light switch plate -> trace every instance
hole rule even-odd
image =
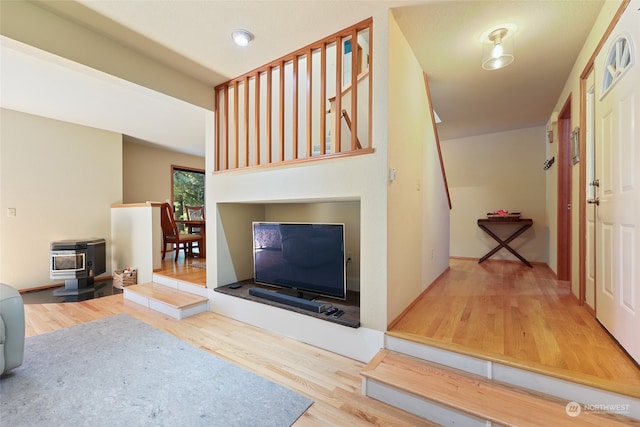
[[[16,208],[7,208],[7,216],[10,217],[15,217],[16,215]]]

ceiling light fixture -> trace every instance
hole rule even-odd
[[[487,37],[490,42],[483,45],[483,51],[482,68],[486,70],[496,70],[507,66],[512,63],[514,59],[512,38],[507,38],[510,34],[509,29],[502,27],[490,32]]]
[[[242,29],[237,29],[239,30],[234,30],[231,35],[232,35],[232,38],[237,45],[242,47],[246,46],[254,39],[254,35],[250,32],[246,30]]]

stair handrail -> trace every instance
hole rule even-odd
[[[451,211],[452,208],[452,204],[448,185],[444,163],[442,155],[439,137],[435,118],[432,100],[428,81],[428,77],[425,71],[424,76],[424,80],[426,92],[427,99],[428,101],[431,119],[433,126],[436,146],[438,154],[445,190],[447,196],[448,204]]]
[[[348,113],[346,109],[342,109],[342,112],[341,117],[344,118],[346,124],[349,129],[352,129],[352,123]],[[356,134],[355,142],[356,140],[356,145],[355,149],[361,150],[362,148],[361,144]]]

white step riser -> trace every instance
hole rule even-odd
[[[184,281],[153,273],[152,280],[155,284],[159,284],[175,289],[185,292],[204,297],[208,297],[207,287],[198,286]]]
[[[633,418],[640,419],[640,399],[634,398],[552,377],[521,369],[515,368],[466,355],[409,341],[394,337],[386,336],[385,341],[385,348],[415,357],[482,376],[486,378],[528,389],[559,398],[586,404],[600,405],[604,404],[613,405],[627,405],[629,413],[623,414]]]
[[[491,425],[489,422],[455,410],[451,408],[414,395],[374,380],[363,378],[363,393],[367,396],[408,412],[435,423],[445,426],[486,427]]]
[[[128,290],[125,287],[123,294],[125,299],[131,301],[179,320],[204,312],[209,311],[209,306],[208,302],[205,302],[182,309],[176,308]]]

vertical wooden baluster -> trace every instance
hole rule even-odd
[[[267,101],[266,99],[267,107],[266,125],[267,137],[267,163],[270,164],[272,163],[272,68],[270,65],[267,69]]]
[[[351,133],[351,146],[350,150],[353,151],[357,149],[357,117],[358,119],[357,110],[358,105],[357,88],[357,81],[358,73],[357,64],[358,48],[357,29],[354,28],[351,35],[351,67],[352,71],[351,76],[351,125],[350,129]]]
[[[312,68],[312,55],[313,51],[310,47],[307,52],[307,107],[306,105],[307,113],[307,133],[306,131],[307,138],[306,157],[311,157],[312,153],[312,122],[313,118],[312,113],[312,79],[313,75]]]
[[[260,165],[260,83],[261,73],[257,72],[255,79],[255,90],[254,103],[255,115],[254,119],[255,133],[255,157],[256,165]]]
[[[284,114],[285,94],[284,83],[285,85],[284,72],[285,74],[284,67],[285,63],[283,59],[280,63],[279,84],[279,144],[280,156],[279,160],[282,162],[285,158],[285,119]]]
[[[244,133],[245,138],[244,145],[245,149],[244,162],[245,167],[249,166],[249,76],[247,75],[244,80]]]
[[[225,148],[224,170],[229,170],[229,142],[230,144],[229,137],[229,93],[228,95],[229,86],[225,84],[224,88],[225,108]]]
[[[368,148],[372,148],[372,109],[373,87],[372,83],[373,81],[372,67],[373,61],[372,54],[373,56],[373,22],[370,22],[368,26],[369,30],[369,46],[368,69],[368,82],[369,86],[368,103],[368,125],[369,129],[368,134]]]
[[[217,87],[214,92],[215,93],[214,108],[215,109],[214,116],[214,131],[215,129],[214,146],[215,159],[214,164],[214,171],[220,171],[220,147],[221,139],[220,141],[221,123],[221,115],[219,109],[219,101],[220,91]]]
[[[292,146],[293,159],[298,159],[298,69],[299,65],[298,63],[299,59],[297,55],[294,55],[293,60],[292,85],[292,92],[293,104],[292,113],[293,117],[292,126],[292,140],[293,148]]]
[[[342,90],[342,74],[343,62],[342,36],[338,36],[336,39],[336,91],[335,112],[334,125],[335,129],[334,142],[334,148],[333,152],[337,153],[341,151],[341,120],[342,108],[341,104]]]
[[[234,112],[234,148],[235,146],[234,155],[234,162],[233,167],[238,169],[239,145],[239,122],[238,117],[239,111],[238,98],[239,100],[238,89],[239,85],[237,79],[234,83],[234,106],[233,104]]]
[[[326,62],[326,43],[322,43],[321,50],[321,63],[320,68],[321,72],[320,79],[320,97],[319,101],[320,107],[320,154],[326,154],[326,117],[327,113],[326,106]]]

